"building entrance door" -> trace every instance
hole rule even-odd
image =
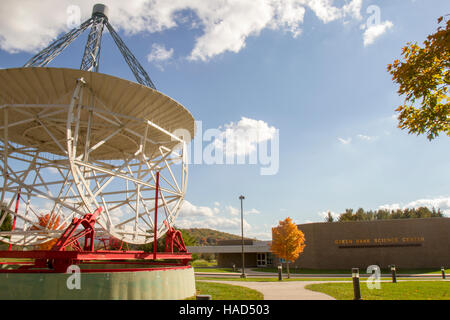
[[[259,267],[263,267],[267,266],[267,258],[266,253],[257,253],[257,266]]]

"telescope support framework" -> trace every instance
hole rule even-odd
[[[45,105],[17,104],[0,105],[0,112],[4,114],[3,136],[0,140],[0,169],[3,173],[3,191],[1,195],[0,203],[7,202],[3,210],[21,221],[20,229],[9,232],[0,231],[0,240],[17,245],[35,245],[60,237],[65,228],[74,217],[82,217],[88,212],[93,212],[98,208],[102,207],[104,211],[97,221],[104,230],[121,241],[138,244],[148,243],[155,240],[157,235],[162,235],[169,229],[162,221],[172,225],[183,202],[187,183],[188,166],[185,141],[157,125],[150,120],[140,119],[108,111],[106,106],[102,108],[90,105],[82,105],[83,96],[88,95],[90,100],[102,102],[82,79],[78,79],[69,105],[46,105],[38,117],[25,111],[30,108],[41,108]],[[39,147],[13,145],[8,139],[9,128],[37,120],[63,156],[53,158],[44,152],[40,152]],[[109,140],[123,133],[134,136],[140,143],[135,147],[135,151],[124,156],[124,160],[109,162],[90,157]],[[51,203],[50,216],[45,226],[40,225],[36,219],[39,215],[33,203],[37,198]],[[154,141],[149,134],[150,129],[166,137],[167,141],[174,141],[173,147],[169,148]],[[104,136],[97,142],[91,142],[91,131],[100,120],[109,124],[107,128],[97,131],[97,135]],[[7,122],[9,112],[18,112],[23,114],[23,119],[17,122]],[[20,198],[24,205],[18,213],[13,210],[14,202],[20,190]],[[119,224],[113,219],[125,209],[132,214],[126,219],[122,219]],[[145,154],[146,144],[154,144],[157,150],[152,154]],[[159,224],[154,214],[157,206],[165,217]],[[54,136],[57,131],[66,132],[64,142]],[[45,170],[53,171],[52,179],[42,177]],[[20,163],[21,170],[14,170],[11,166],[11,162]],[[143,126],[142,131],[138,132],[132,129],[133,124]],[[56,115],[67,114],[67,120],[55,119]],[[0,218],[0,226],[6,217],[5,213]],[[10,199],[5,198],[7,193],[11,195]],[[51,228],[58,221],[58,225]]]
[[[156,88],[153,82],[145,70],[117,33],[108,20],[107,16],[94,11],[91,17],[81,24],[80,26],[73,29],[31,58],[23,67],[44,67],[55,58],[73,41],[84,32],[87,28],[91,27],[87,42],[85,48],[80,69],[90,71],[98,71],[99,67],[102,35],[105,25],[122,55],[136,79],[138,83],[156,90]]]

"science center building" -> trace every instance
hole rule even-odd
[[[320,223],[301,224],[297,227],[305,234],[306,244],[304,251],[291,266],[308,269],[350,269],[356,267],[364,269],[371,265],[377,265],[382,268],[387,268],[391,265],[396,265],[399,269],[414,268],[437,268],[450,266],[450,218],[424,218],[422,219],[398,219],[367,221]],[[242,251],[241,240],[219,242],[217,246],[202,246],[188,247],[189,251],[195,253],[215,253],[219,267],[241,267]],[[256,267],[275,266],[279,265],[279,259],[270,253],[270,241],[246,240],[244,247],[246,267]]]
[[[320,223],[315,223],[298,225],[299,229],[305,234],[306,244],[304,251],[294,263],[296,267],[311,269],[350,269],[354,267],[365,268],[371,265],[377,265],[383,268],[387,268],[391,265],[395,265],[399,268],[439,268],[443,266],[450,267],[450,218],[425,218],[423,219],[398,219],[367,221]],[[274,259],[274,264],[279,261]]]

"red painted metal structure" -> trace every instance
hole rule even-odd
[[[86,214],[82,219],[74,218],[69,226],[51,249],[53,251],[64,251],[69,245],[73,248],[78,251],[94,251],[95,230],[94,227],[97,218],[103,209],[100,207],[92,214]],[[83,250],[78,240],[84,236],[85,240]],[[79,233],[74,234],[76,230],[80,225],[84,227],[84,230],[77,232]]]
[[[1,258],[30,259],[35,259],[34,264],[29,263],[25,263],[17,269],[8,270],[4,269],[0,269],[0,273],[11,272],[18,272],[17,270],[32,272],[65,272],[70,265],[77,264],[83,264],[93,262],[101,264],[123,264],[156,265],[179,267],[185,267],[192,258],[191,253],[167,253],[165,252],[157,253],[156,260],[170,260],[168,261],[154,261],[154,254],[149,252],[139,251],[130,251],[98,250],[93,252],[87,251],[47,251],[36,250],[32,251],[0,251]],[[116,271],[131,271],[130,268],[115,268]],[[143,259],[144,262],[138,261]],[[98,270],[104,270],[103,268]]]
[[[116,238],[111,236],[112,237],[104,238],[97,239],[103,243],[104,250],[108,250],[108,246],[110,250],[122,250],[123,247],[126,246],[126,250],[130,250],[129,249],[128,243],[127,243]]]
[[[18,211],[20,197],[21,191],[21,189],[18,190],[18,191],[16,203],[15,210],[16,215]],[[17,217],[15,215],[14,217],[11,231],[15,230],[16,221]],[[9,244],[9,246],[8,250],[11,251],[12,249],[12,244]]]
[[[175,230],[173,227],[168,225],[166,221],[164,221],[164,222],[168,228],[168,230],[166,234],[165,245],[165,252],[169,252],[173,253],[173,246],[175,245],[179,252],[187,252],[187,249],[183,240],[181,232],[179,230]]]
[[[30,262],[22,262],[12,263],[6,262],[0,264],[21,265],[17,269],[1,269],[0,273],[16,273],[21,272],[34,273],[65,272],[70,265],[95,263],[102,264],[119,264],[126,265],[131,264],[165,266],[162,268],[148,268],[148,270],[155,270],[171,268],[182,268],[189,267],[188,263],[192,258],[191,253],[188,253],[184,245],[180,231],[170,228],[166,238],[166,252],[123,251],[117,250],[98,250],[94,251],[94,238],[95,234],[94,227],[96,219],[103,209],[99,208],[92,214],[86,214],[82,219],[74,218],[71,223],[56,243],[51,250],[13,251],[0,251],[0,257],[4,258],[25,259],[34,259],[34,263]],[[146,268],[113,268],[113,272],[130,272],[134,270],[146,271]],[[82,272],[108,272],[108,268],[101,268],[99,269],[90,269]],[[78,240],[84,236],[84,247],[81,246]],[[83,226],[85,230],[79,230],[76,234],[75,231],[79,226]],[[178,248],[179,252],[173,252],[173,244]]]
[[[154,243],[153,252],[135,251],[122,251],[123,241],[119,250],[94,250],[95,231],[94,227],[97,219],[102,211],[101,206],[92,214],[86,214],[82,219],[74,218],[62,235],[50,250],[14,251],[0,251],[0,257],[4,258],[25,259],[34,259],[34,262],[0,263],[0,264],[19,265],[17,269],[0,269],[0,273],[40,273],[65,272],[70,265],[77,264],[115,264],[128,265],[133,264],[138,265],[161,266],[157,268],[113,268],[111,272],[127,272],[136,271],[181,268],[187,268],[192,255],[188,253],[180,232],[164,222],[169,229],[166,234],[165,245],[165,252],[157,252],[157,217],[159,186],[159,171],[156,176],[155,203],[155,218]],[[85,270],[81,272],[109,272],[107,268]],[[82,247],[78,240],[84,237],[84,246]],[[19,191],[16,206],[17,212],[20,195]],[[174,253],[174,244],[178,251]],[[80,231],[80,226],[84,228]]]
[[[158,203],[159,185],[159,170],[156,174],[156,179],[155,198],[155,207],[154,226],[154,252],[154,259],[156,259],[157,245],[157,221]]]

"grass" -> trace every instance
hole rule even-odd
[[[294,268],[290,268],[290,273],[293,274],[347,274],[351,275],[351,270],[335,270],[337,269],[329,270],[305,269],[302,268],[298,269]],[[397,268],[397,274],[440,274],[441,272],[440,268],[436,269],[405,269]],[[273,267],[266,267],[262,268],[252,268],[253,271],[278,273],[278,269]],[[388,269],[381,269],[382,274],[389,274],[392,272]],[[283,273],[287,273],[286,269],[283,265]],[[446,269],[446,274],[450,274],[450,269]],[[365,274],[365,270],[360,270],[360,274]]]
[[[32,262],[33,260],[34,259],[20,258],[0,258],[0,262]]]
[[[212,300],[263,300],[264,298],[263,294],[255,290],[249,288],[238,286],[225,284],[196,281],[196,287],[197,295],[201,294],[204,295],[211,295]],[[196,297],[191,297],[186,300],[194,300]]]
[[[361,295],[364,300],[450,300],[450,283],[445,281],[403,281],[396,283],[381,283],[381,289],[374,289],[370,290],[365,284],[361,283]],[[327,283],[325,284],[312,284],[305,287],[307,289],[324,293],[329,295],[339,300],[352,300],[354,296],[353,293],[353,283]]]
[[[262,278],[258,277],[238,278],[223,277],[217,276],[218,277],[204,276],[196,276],[196,278],[200,280],[217,280],[249,282],[279,282],[278,278]],[[286,279],[288,278],[283,278],[282,282],[301,281],[347,281],[351,282],[352,280],[351,278],[345,279],[347,278],[294,278]],[[390,280],[390,278],[381,278],[381,280]]]
[[[199,259],[192,261],[191,266],[194,267],[216,267],[217,265],[217,261],[215,260],[208,261],[203,259]]]
[[[233,272],[237,273],[240,271],[233,271],[233,269],[231,268],[210,268],[194,267],[194,271],[197,272],[203,272],[220,273],[226,273]]]
[[[280,281],[276,278],[261,278],[257,277],[245,278],[246,279],[240,278],[218,277],[212,277],[208,276],[202,277],[197,276],[196,278],[198,279],[205,280],[217,280],[226,281],[247,282],[278,282]],[[324,278],[320,279],[304,278],[293,278],[289,279],[283,278],[282,282],[299,281],[344,281],[347,279],[339,278]],[[352,280],[347,280],[350,281]]]

